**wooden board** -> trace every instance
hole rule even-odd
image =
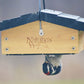
[[[84,31],[80,31],[79,34],[79,52],[83,51],[84,49]]]
[[[78,30],[76,30],[69,28],[54,24],[46,22],[43,22],[42,20],[42,27],[44,32],[44,36],[40,36],[39,33],[39,21],[35,21],[35,22],[30,23],[20,26],[6,30],[2,31],[1,34],[2,38],[1,36],[2,50],[2,54],[43,54],[41,53],[46,54],[51,54],[66,53],[78,53],[79,51],[78,49],[79,45],[78,47],[79,41],[78,34]],[[72,39],[73,35],[75,39],[74,40]]]

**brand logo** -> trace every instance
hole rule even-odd
[[[52,39],[50,38],[46,38],[40,37],[42,38],[36,37],[27,37],[27,44],[31,47],[29,48],[34,48],[38,46],[38,48],[42,45],[46,45],[47,43],[51,43],[52,41]]]

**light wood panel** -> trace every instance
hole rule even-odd
[[[42,27],[44,32],[44,36],[39,36],[39,21],[37,21],[23,25],[17,27],[2,31],[1,33],[2,37],[1,39],[2,47],[2,54],[43,54],[41,53],[47,54],[45,53],[49,54],[64,53],[78,53],[79,49],[78,50],[79,45],[78,47],[79,41],[78,34],[78,30],[76,30],[69,28],[54,24],[42,21]],[[74,35],[75,39],[73,41],[72,38]],[[74,47],[76,49],[71,49]],[[7,48],[8,50],[5,49]],[[7,38],[9,39],[6,39]]]

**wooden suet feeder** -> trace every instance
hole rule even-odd
[[[0,23],[1,39],[1,44],[2,54],[74,54],[78,53],[83,50],[84,50],[84,18],[82,18],[79,16],[72,15],[64,13],[59,11],[55,11],[46,9],[45,9],[41,10],[37,13],[32,14],[27,14],[20,17],[8,20],[6,20]],[[45,8],[45,4],[44,7]]]

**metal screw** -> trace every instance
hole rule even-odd
[[[40,36],[43,36],[43,33],[41,31]]]
[[[72,47],[72,50],[75,50],[75,47]]]
[[[42,35],[42,33],[39,34]]]
[[[5,39],[6,40],[8,40],[7,36]]]
[[[74,40],[75,40],[75,37],[73,35],[71,39]]]
[[[6,48],[6,52],[7,51],[10,49]]]

